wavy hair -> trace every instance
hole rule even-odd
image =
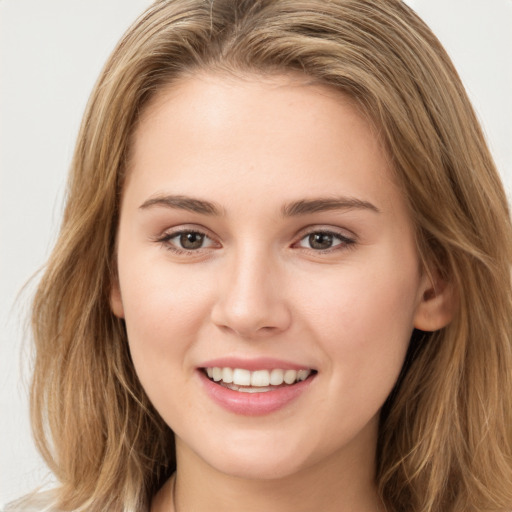
[[[175,469],[173,433],[155,411],[140,384],[131,361],[124,324],[112,314],[109,303],[111,283],[116,278],[115,241],[121,191],[133,133],[145,105],[161,88],[198,71],[265,74],[298,71],[353,98],[377,129],[389,153],[415,225],[420,256],[426,268],[437,270],[455,289],[459,304],[452,324],[435,333],[414,332],[401,376],[381,413],[375,482],[389,512],[472,512],[512,508],[512,298],[511,287],[512,235],[506,197],[478,122],[456,71],[438,40],[412,10],[399,0],[172,0],[155,2],[130,28],[109,59],[95,87],[85,113],[71,167],[65,213],[59,237],[34,299],[32,322],[36,352],[31,398],[32,423],[37,446],[60,483],[55,493],[55,507],[63,510],[128,511],[147,506],[153,494]]]

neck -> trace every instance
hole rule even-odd
[[[260,479],[242,478],[217,471],[213,466],[207,464],[178,439],[177,441],[178,471],[164,487],[153,502],[152,512],[203,512],[214,510],[221,512],[259,512],[263,510],[271,510],[275,512],[309,512],[316,509],[325,512],[376,512],[384,510],[377,494],[374,478],[375,464],[375,446],[370,442],[366,446],[359,444],[356,450],[346,449],[341,453],[334,453],[328,458],[305,467],[293,474],[275,478]]]

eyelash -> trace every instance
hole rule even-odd
[[[166,233],[162,236],[156,239],[156,242],[160,243],[164,248],[176,254],[181,255],[193,255],[198,253],[202,250],[208,248],[202,247],[195,249],[188,249],[181,247],[176,246],[172,241],[172,240],[185,235],[200,235],[203,239],[208,239],[213,241],[211,237],[208,236],[208,234],[200,230],[194,229],[183,229],[169,233]]]
[[[304,233],[298,241],[292,245],[301,247],[300,245],[302,241],[314,235],[320,235],[330,237],[332,237],[332,241],[336,240],[340,242],[325,249],[315,249],[311,247],[302,247],[305,249],[313,252],[316,254],[323,254],[350,249],[354,247],[356,240],[341,234],[341,233],[334,231],[322,229],[317,229]]]
[[[310,231],[303,233],[298,241],[291,245],[294,247],[302,248],[315,254],[326,254],[334,252],[352,249],[356,243],[355,239],[343,235],[338,232],[324,229],[315,229]],[[175,245],[172,240],[185,235],[198,235],[204,239],[209,239],[213,244],[217,243],[205,232],[197,229],[183,229],[169,233],[166,233],[162,236],[155,239],[155,241],[163,246],[167,250],[179,255],[192,255],[200,253],[203,249],[208,249],[211,247],[199,247],[196,249],[188,249]],[[332,246],[325,249],[315,249],[311,247],[304,247],[300,245],[304,240],[314,235],[320,235],[329,237],[339,242]]]

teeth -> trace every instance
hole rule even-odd
[[[251,386],[256,387],[265,387],[269,386],[270,382],[270,375],[268,371],[266,370],[259,370],[261,371],[256,371],[252,372],[251,377]]]
[[[238,386],[234,384],[223,384],[225,388],[226,387],[235,391],[238,391],[248,393],[258,393],[271,391],[276,388],[272,387],[250,387]]]
[[[287,370],[279,369],[250,371],[245,369],[233,368],[226,367],[222,368],[218,367],[210,367],[205,369],[209,378],[216,382],[228,384],[228,388],[246,392],[268,391],[274,388],[268,386],[279,386],[283,384],[291,385],[297,382],[303,381],[308,378],[312,371],[309,369],[293,370],[289,369]],[[246,386],[246,388],[239,388],[239,386]],[[249,388],[258,388],[253,391]]]
[[[309,370],[299,370],[297,373],[297,379],[298,381],[302,381],[306,379],[310,375],[311,371]]]
[[[284,374],[284,382],[287,384],[292,384],[296,381],[297,375],[297,371],[293,370],[286,370]]]
[[[233,381],[233,370],[230,368],[223,368],[222,371],[222,381],[225,383],[232,383]]]
[[[241,369],[234,369],[233,372],[233,383],[237,385],[242,385],[249,386],[251,383],[251,373],[249,370]]]
[[[283,384],[284,380],[284,371],[280,369],[273,369],[270,373],[270,384],[276,386]]]

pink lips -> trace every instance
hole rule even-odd
[[[298,398],[307,390],[314,379],[314,375],[305,380],[292,385],[284,385],[272,391],[249,393],[234,391],[210,380],[204,372],[204,368],[211,367],[225,367],[246,369],[252,371],[277,368],[285,370],[290,369],[300,370],[306,368],[305,366],[274,359],[264,358],[245,360],[230,358],[224,358],[203,362],[197,372],[207,393],[212,400],[223,408],[230,412],[241,415],[252,416],[266,415],[279,410],[285,407]]]
[[[274,368],[279,368],[284,370],[291,369],[299,370],[309,367],[302,364],[297,364],[272,358],[263,358],[247,359],[247,360],[231,357],[226,357],[203,362],[200,366],[203,368],[212,367],[225,367],[246,369],[251,371],[262,370],[270,370]]]

